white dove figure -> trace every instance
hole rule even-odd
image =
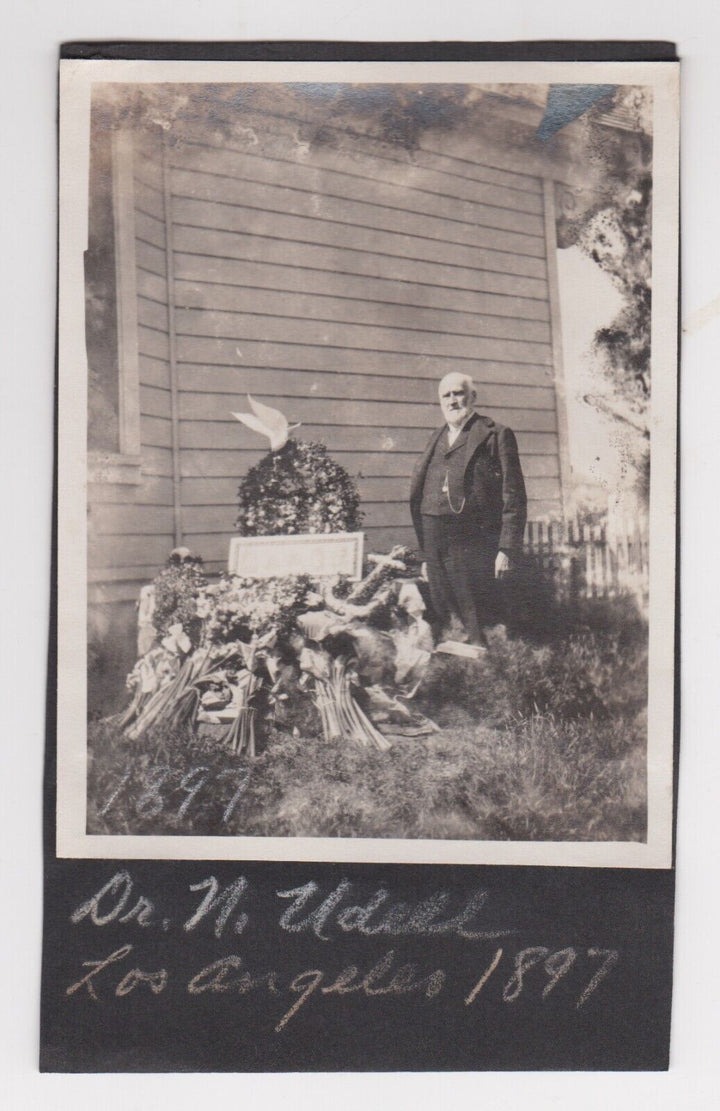
[[[279,451],[287,442],[290,431],[300,426],[300,422],[290,425],[282,412],[256,401],[248,394],[248,401],[253,413],[247,413],[233,412],[232,415],[248,427],[269,439],[270,443],[270,450],[274,452]]]

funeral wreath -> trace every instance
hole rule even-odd
[[[433,644],[419,585],[419,568],[411,550],[395,545],[388,555],[368,555],[365,576],[359,583],[341,577],[314,579],[304,574],[256,580],[225,574],[213,583],[207,580],[201,560],[185,549],[176,549],[144,595],[143,650],[127,681],[132,700],[117,720],[130,740],[139,738],[153,725],[207,729],[234,753],[255,756],[258,732],[269,726],[292,731],[297,705],[311,701],[324,737],[387,750],[394,736],[416,736],[435,731],[436,726],[409,705],[430,660]],[[356,531],[360,523],[358,487],[345,469],[330,457],[324,444],[289,439],[250,469],[240,485],[237,530],[247,536]]]

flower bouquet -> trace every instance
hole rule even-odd
[[[224,575],[215,585],[197,585],[193,607],[182,592],[183,618],[196,633],[195,645],[179,620],[136,664],[127,681],[133,697],[119,721],[129,739],[137,739],[152,726],[214,726],[217,739],[237,754],[255,755],[259,715],[266,723],[282,723],[281,703],[310,696],[317,710],[324,736],[386,751],[396,736],[415,736],[435,730],[433,723],[407,708],[431,657],[432,637],[423,616],[424,604],[408,567],[408,552],[397,547],[387,556],[369,557],[370,572],[361,583],[311,581],[306,575],[259,581]]]
[[[130,740],[140,737],[150,726],[213,726],[221,741],[235,753],[255,754],[257,721],[293,728],[288,704],[311,697],[326,738],[387,750],[394,736],[412,736],[435,730],[434,724],[407,708],[429,661],[433,645],[410,551],[397,545],[388,555],[368,556],[369,572],[361,582],[311,580],[307,575],[256,580],[224,575],[215,584],[208,583],[199,560],[184,549],[175,550],[150,589],[152,606],[144,608],[142,646],[146,649],[127,680],[133,698],[119,721]],[[277,445],[243,479],[239,492],[238,532],[245,536],[356,531],[360,525],[359,496],[355,481],[330,457],[324,444],[287,439],[288,424],[282,414],[250,399],[254,414],[235,414],[251,427],[261,426],[277,438]]]
[[[153,725],[162,724],[172,728],[201,724],[224,726],[219,737],[234,753],[255,754],[255,734],[256,696],[264,685],[274,685],[279,662],[273,650],[292,622],[294,611],[304,606],[309,580],[300,577],[259,582],[236,578],[222,578],[218,584],[208,586],[197,578],[191,606],[187,590],[179,590],[183,620],[195,631],[198,646],[194,646],[181,620],[171,625],[161,643],[142,656],[128,677],[127,686],[134,693],[130,704],[118,720],[129,739],[137,739]]]

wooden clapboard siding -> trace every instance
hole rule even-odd
[[[173,546],[173,532],[150,534],[143,533],[116,535],[104,535],[97,538],[94,546],[96,559],[94,566],[103,570],[120,566],[124,572],[137,566],[155,567],[155,574],[164,563]]]
[[[120,504],[106,505],[96,505],[93,510],[94,528],[99,536],[154,535],[172,535],[172,506],[129,504]]]
[[[285,163],[285,180],[293,176],[297,163],[309,164],[320,170],[332,171],[344,178],[355,178],[368,183],[368,189],[377,183],[394,185],[405,191],[416,190],[442,198],[466,199],[482,204],[513,208],[533,213],[542,213],[541,187],[537,177],[504,172],[479,160],[453,159],[427,151],[410,153],[399,148],[335,130],[331,142],[323,143],[316,132],[312,137],[312,147],[299,138],[297,121],[259,113],[245,115],[244,122],[256,129],[250,144],[232,138],[223,142],[224,151]],[[207,146],[207,138],[197,135],[197,146]],[[335,129],[326,128],[326,135]]]
[[[412,548],[417,547],[417,539],[413,528],[410,524],[387,527],[371,528],[365,529],[366,539],[366,551],[387,552],[396,544],[402,544]]]
[[[225,477],[183,477],[183,501],[185,506],[229,506],[236,502],[239,483],[239,479],[233,475]]]
[[[144,181],[136,174],[134,179],[135,193],[135,211],[146,215],[158,221],[162,227],[165,219],[164,208],[164,191],[162,185],[162,178],[159,165],[158,167],[159,174],[156,185],[152,185]]]
[[[231,532],[236,513],[237,479],[216,480],[212,479],[194,480],[190,479],[183,482],[185,534],[219,532],[225,535]],[[406,476],[393,479],[358,479],[364,517],[363,528],[396,522],[400,525],[410,525],[410,517],[408,503],[409,483]],[[542,478],[529,475],[526,479],[530,515],[532,519],[556,513],[557,477]]]
[[[347,399],[332,397],[288,397],[281,395],[272,399],[294,421],[298,420],[307,423],[366,426],[381,425],[430,429],[437,421],[437,400],[396,401],[391,393],[387,399]],[[510,387],[504,397],[497,397],[497,404],[483,406],[488,412],[516,428],[537,431],[553,430],[555,426],[554,407],[547,404],[549,391],[521,391]],[[230,414],[239,401],[236,394],[209,394],[192,392],[182,394],[180,401],[180,420],[196,422],[203,420],[229,423],[235,421]],[[168,392],[149,387],[148,410],[152,401],[156,415],[164,415],[161,409]],[[231,424],[235,441],[238,426]],[[533,404],[527,406],[528,393]]]
[[[184,514],[184,526],[186,536],[219,534],[226,536],[232,532],[237,513],[231,500],[220,503],[211,503],[200,505],[186,504]],[[410,526],[411,520],[408,503],[408,492],[406,488],[390,491],[389,498],[385,491],[373,491],[385,495],[381,500],[375,501],[364,498],[362,503],[363,529],[390,526],[395,523],[401,526]],[[534,491],[528,502],[534,507],[552,501],[555,485],[552,479],[531,479]],[[154,507],[146,507],[149,511]],[[533,516],[539,515],[534,511]]]
[[[137,603],[139,584],[151,580],[158,573],[158,566],[157,561],[143,565],[138,563],[128,567],[124,566],[120,567],[90,568],[88,572],[88,583],[102,585],[109,583],[127,583],[132,581],[135,585],[134,599]]]
[[[149,472],[142,466],[142,483],[126,485],[92,482],[88,484],[88,501],[92,507],[105,504],[116,505],[132,504],[164,507],[172,503],[172,492],[170,478]]]
[[[89,583],[88,600],[90,606],[105,607],[112,606],[112,626],[113,640],[117,638],[118,624],[122,623],[127,641],[123,646],[127,655],[123,665],[123,670],[126,675],[133,666],[135,655],[134,647],[137,640],[137,600],[141,583],[148,580],[137,577],[133,568],[133,577],[110,582],[106,580],[101,583]],[[107,713],[107,706],[103,704],[99,707],[103,713]],[[150,578],[155,574],[154,568],[148,568]],[[124,699],[118,708],[124,708]],[[122,609],[130,612],[122,613]],[[130,609],[129,603],[134,603]]]
[[[127,510],[118,511],[118,522],[100,522],[117,534],[121,525],[132,535],[162,536],[164,543],[172,547],[172,466],[163,468],[162,479],[147,469],[148,451],[161,446],[167,449],[171,441],[171,381],[169,355],[170,308],[168,303],[165,195],[161,147],[146,141],[137,144],[134,170],[135,190],[135,261],[136,267],[142,456],[141,463],[143,483],[155,491],[153,517],[148,512],[140,519],[130,519]],[[153,561],[138,556],[143,566]],[[158,549],[153,547],[153,559]]]
[[[134,217],[142,481],[136,486],[91,485],[92,581],[113,583],[113,598],[128,599],[164,560],[175,539],[174,491],[184,542],[203,557],[211,573],[224,567],[237,512],[237,490],[241,477],[264,456],[268,444],[230,416],[248,408],[247,393],[278,407],[300,425],[297,437],[320,440],[359,482],[368,550],[414,540],[407,501],[410,472],[439,418],[436,389],[439,378],[455,370],[475,376],[481,410],[517,431],[532,517],[555,514],[561,505],[553,321],[547,260],[546,192],[540,177],[504,166],[497,150],[484,163],[482,150],[448,136],[440,148],[413,151],[331,128],[322,140],[299,119],[241,110],[236,134],[215,144],[205,133],[165,150],[142,141],[136,146]]]
[[[143,482],[136,488],[112,484],[102,484],[102,493],[92,487],[89,491],[88,530],[88,567],[99,581],[105,581],[109,569],[122,568],[126,571],[136,565],[157,564],[163,562],[173,543],[171,510],[164,504],[165,490],[152,483],[147,486]]]
[[[477,312],[528,319],[549,320],[546,281],[486,271],[476,273],[443,267],[434,270],[423,263],[422,268],[402,267],[396,259],[379,274],[371,272],[380,268],[360,254],[348,255],[343,264],[337,253],[301,249],[290,243],[285,253],[273,240],[266,241],[267,251],[264,258],[260,245],[250,238],[242,239],[199,233],[192,237],[196,251],[175,251],[177,279],[181,281],[213,283],[219,285],[292,292],[314,292],[348,298],[423,307],[436,307],[461,312]],[[144,245],[138,243],[138,251],[142,248],[148,273],[158,273],[156,260]],[[178,229],[176,243],[190,238]],[[442,285],[444,277],[456,279],[454,285]],[[219,253],[201,253],[204,244]],[[233,253],[222,256],[223,249]]]
[[[428,427],[362,426],[343,427],[336,424],[330,418],[327,424],[305,425],[298,430],[297,437],[321,441],[333,452],[347,450],[371,452],[421,452],[428,440]],[[180,425],[180,448],[232,448],[237,439],[239,425],[234,422],[183,421]],[[531,432],[549,434],[555,418],[552,412],[516,410],[516,427],[521,427],[533,421]],[[163,446],[162,436],[170,436],[166,428],[169,423],[156,418],[144,418],[143,424],[155,438],[155,442]],[[507,414],[501,411],[496,414],[502,423],[511,424]]]
[[[326,167],[294,161],[289,175],[286,159],[243,152],[227,148],[218,153],[217,149],[195,145],[170,160],[176,164],[172,177],[173,191],[179,195],[213,200],[216,194],[213,179],[222,176],[237,184],[225,186],[225,200],[247,203],[241,184],[257,187],[291,189],[297,194],[297,204],[303,204],[303,195],[321,199],[328,212],[337,211],[340,204],[359,203],[369,219],[384,220],[389,209],[401,221],[412,221],[415,216],[446,219],[450,224],[484,226],[494,229],[505,229],[543,237],[541,209],[536,200],[527,205],[521,196],[508,206],[509,188],[494,196],[496,204],[488,204],[486,199],[466,199],[448,194],[413,188],[409,183],[403,185],[347,171],[338,172]],[[368,211],[371,206],[378,210],[374,216]],[[535,183],[534,193],[540,192],[536,178]]]
[[[388,231],[343,224],[314,217],[304,217],[231,206],[179,199],[173,202],[173,217],[179,228],[185,229],[188,241],[192,241],[191,233],[206,229],[223,234],[229,239],[239,235],[270,238],[290,244],[309,245],[375,255],[378,267],[385,258],[444,264],[451,267],[486,270],[544,280],[546,271],[544,258],[510,250],[509,245],[503,250],[486,248]],[[140,213],[138,219],[144,222],[143,241],[158,246],[159,224]]]
[[[160,333],[164,336],[168,336],[168,311],[167,304],[163,304],[139,294],[138,299],[138,321],[139,325],[149,330]]]
[[[140,392],[141,413],[145,415],[159,417],[169,420],[171,419],[171,411],[170,392],[167,387],[157,387],[153,385],[141,385]]]
[[[294,405],[294,399],[318,396],[326,398],[406,401],[412,403],[422,400],[437,406],[437,382],[435,376],[426,378],[408,375],[386,375],[370,372],[349,374],[344,371],[298,371],[288,374],[286,368],[203,366],[182,363],[178,369],[179,388],[187,394],[226,395],[231,410],[243,407],[246,393],[262,395],[273,399],[287,398],[290,405]],[[513,367],[505,382],[498,381],[502,374],[492,363],[482,366],[488,378],[475,376],[480,406],[491,408],[504,402],[513,407],[554,408],[554,390],[544,368],[536,367],[534,376],[529,374],[526,368]],[[206,404],[214,406],[214,411],[219,412],[222,398],[215,402],[208,400]],[[526,384],[515,379],[533,377],[534,381]],[[159,378],[153,378],[153,385],[164,385]]]
[[[506,358],[513,362],[552,365],[551,350],[547,344],[527,341],[436,333],[419,329],[411,330],[399,327],[386,327],[285,317],[263,316],[240,312],[216,312],[176,309],[176,323],[180,347],[184,337],[229,338],[241,345],[245,340],[282,342],[289,333],[296,342],[309,346],[316,345],[333,349],[376,352],[381,358],[384,352],[457,358],[473,361],[477,358],[494,359]],[[142,324],[153,328],[152,321],[158,318],[160,306],[139,298]]]
[[[184,513],[184,528],[187,536],[202,534],[208,535],[219,534],[226,536],[233,533],[238,510],[230,503],[221,504],[195,505],[186,506]]]
[[[444,152],[433,145],[432,137],[425,136],[419,149],[413,153],[413,160],[417,165],[462,178],[502,187],[504,192],[538,194],[542,188],[537,176],[526,173],[519,173],[515,170],[501,169],[492,164],[492,154],[489,161],[477,162],[477,139],[473,138],[470,151],[464,149],[462,137],[455,135],[452,153],[447,148],[446,143]],[[507,165],[507,154],[502,159]],[[523,166],[528,167],[526,158]]]
[[[140,354],[139,359],[140,381],[149,387],[155,387],[169,389],[170,385],[169,367],[168,360],[145,354]]]
[[[169,348],[167,330],[155,329],[139,324],[138,329],[138,342],[140,357],[145,356],[162,360],[165,364],[169,366]]]
[[[543,499],[530,497],[528,500],[528,520],[532,522],[542,521],[551,518],[557,518],[558,514],[558,502],[556,497]]]
[[[259,462],[265,453],[260,449],[232,449],[205,448],[198,450],[186,449],[181,452],[182,476],[186,478],[231,477],[239,479],[252,466]],[[377,452],[349,447],[336,449],[340,460],[350,473],[381,476],[410,475],[417,456],[417,451],[382,450]],[[555,434],[519,432],[517,438],[525,475],[536,473],[553,477],[558,475],[557,440]],[[161,447],[144,447],[142,473],[153,476],[171,476],[172,466],[169,450]]]
[[[134,153],[134,264],[135,272],[141,450],[141,482],[129,485],[92,482],[88,490],[89,513],[88,536],[89,581],[96,583],[113,583],[110,597],[104,587],[97,598],[98,604],[137,596],[138,581],[155,572],[173,545],[172,496],[172,464],[167,447],[171,434],[170,380],[168,342],[169,321],[166,270],[164,197],[159,153],[148,145],[136,143]],[[166,452],[160,466],[158,452]]]
[[[136,257],[138,273],[146,272],[152,274],[157,275],[164,279],[166,271],[165,254],[164,249],[160,249],[144,242],[140,239],[136,239]]]
[[[134,172],[135,181],[154,191],[162,196],[164,190],[163,171],[158,143],[139,134],[136,138],[136,148],[138,156],[135,161]]]
[[[549,308],[546,300],[539,297],[524,297],[424,284],[420,282],[397,281],[379,277],[372,278],[351,274],[232,258],[220,258],[176,252],[175,267],[177,297],[197,288],[199,296],[203,286],[209,283],[219,286],[217,296],[227,299],[241,296],[239,289],[257,293],[263,290],[285,293],[297,292],[346,299],[357,305],[367,302],[385,307],[392,304],[421,309],[443,309],[454,314],[485,314],[516,317],[526,320],[549,321]]]
[[[558,475],[548,476],[538,476],[531,474],[527,474],[525,479],[529,502],[544,502],[551,501],[557,497],[558,481]]]
[[[142,457],[141,469],[144,476],[151,477],[161,477],[170,478],[173,473],[173,463],[171,449],[144,444],[142,450]]]
[[[368,544],[377,545],[394,525],[410,538],[407,487],[413,463],[438,420],[436,383],[452,369],[473,373],[480,387],[483,411],[517,430],[532,510],[543,512],[559,499],[558,447],[542,180],[440,153],[424,152],[418,165],[370,140],[348,140],[353,151],[300,143],[290,120],[243,115],[250,146],[230,140],[219,151],[202,139],[169,152],[173,226],[181,461],[185,529],[194,546],[207,543],[209,558],[221,558],[218,539],[234,517],[238,479],[263,453],[256,437],[232,420],[231,411],[247,409],[246,392],[265,399],[302,424],[296,435],[320,440],[359,478]],[[150,327],[157,318],[149,305],[142,320]]]
[[[147,270],[137,269],[137,289],[139,296],[146,298],[147,300],[156,302],[162,305],[167,309],[167,282],[165,276],[156,274]]]
[[[156,417],[144,415],[141,418],[141,432],[143,443],[149,446],[172,448],[172,431],[170,419]]]
[[[477,269],[457,263],[453,265],[435,261],[432,253],[425,261],[399,254],[371,252],[360,245],[353,249],[330,246],[309,241],[284,239],[281,235],[263,235],[251,229],[245,234],[209,228],[178,225],[174,233],[176,249],[187,254],[284,264],[288,266],[333,272],[338,274],[361,275],[417,283],[525,297],[547,297],[547,287],[542,260],[529,260],[527,268],[540,272],[540,278],[489,266]]]
[[[295,102],[286,113],[251,110],[244,113],[243,122],[256,130],[245,127],[240,130],[245,145],[255,149],[266,132],[272,131],[273,151],[278,144],[279,133],[293,142],[298,151],[297,157],[304,157],[303,144],[316,150],[343,148],[344,137],[351,136],[354,152],[386,162],[406,164],[434,169],[451,177],[454,183],[459,177],[528,192],[537,192],[537,174],[541,174],[546,166],[542,157],[535,157],[526,150],[518,154],[504,145],[510,118],[504,111],[501,127],[503,138],[499,147],[495,141],[480,137],[475,130],[465,133],[444,127],[419,137],[419,146],[411,151],[373,135],[373,125],[368,123],[363,134],[363,124],[354,120],[351,131],[339,124],[335,125],[324,123],[319,132],[311,113]],[[563,180],[562,167],[555,167],[554,172]],[[478,160],[478,148],[482,149],[482,160]]]
[[[472,163],[424,154],[414,158],[404,150],[364,139],[360,136],[337,135],[344,149],[339,149],[339,144],[322,144],[315,135],[311,150],[298,137],[297,121],[289,121],[289,127],[277,117],[257,116],[257,142],[244,143],[231,139],[222,140],[223,163],[216,159],[220,144],[211,147],[206,138],[198,135],[196,143],[183,144],[173,162],[178,169],[191,167],[192,147],[196,148],[196,158],[201,160],[203,149],[217,154],[213,161],[219,173],[234,171],[239,156],[259,161],[280,163],[283,181],[296,177],[298,166],[312,168],[323,175],[318,191],[328,190],[331,194],[344,183],[348,189],[352,179],[363,183],[366,189],[381,186],[396,187],[414,199],[415,191],[442,199],[467,200],[494,207],[534,213],[542,213],[541,186],[537,177],[527,177],[521,188],[509,176],[491,182],[492,170],[476,160]],[[468,166],[474,166],[477,172],[469,173]],[[330,184],[327,178],[329,172],[333,176]]]
[[[225,532],[187,534],[186,541],[194,552],[201,553],[204,561],[214,563],[227,567],[229,537],[233,535],[232,519]]]
[[[226,449],[205,448],[197,450],[187,449],[182,451],[182,473],[184,477],[206,477],[241,476],[264,456],[262,449]],[[384,475],[402,474],[409,478],[420,448],[404,452],[387,448],[377,451],[346,445],[335,450],[338,458],[351,474]],[[557,437],[552,433],[528,433],[518,432],[517,439],[524,467],[527,459],[529,467],[536,463],[550,467],[556,475],[558,454]],[[170,466],[163,449],[146,449],[153,452],[151,473],[170,473],[170,471],[154,470],[162,466]],[[426,442],[430,433],[425,433]]]
[[[187,535],[210,535],[219,534],[227,536],[229,528],[231,533],[237,513],[230,507],[209,505],[187,507],[184,516]],[[363,529],[391,525],[395,522],[404,526],[411,524],[406,498],[400,503],[377,502],[363,502]]]
[[[378,300],[278,291],[212,284],[177,281],[175,287],[176,306],[181,309],[230,314],[239,313],[293,320],[308,320],[319,323],[359,324],[442,334],[517,339],[546,344],[550,343],[550,325],[542,320],[519,320],[509,315],[483,314],[477,308],[471,312],[407,305],[397,302],[386,304]]]
[[[184,479],[199,479],[232,477],[236,482],[252,466],[259,462],[264,453],[260,451],[242,450],[184,450],[182,454],[182,471]],[[417,456],[411,453],[357,453],[350,451],[337,452],[339,459],[351,475],[364,474],[409,476]]]
[[[548,158],[537,145],[534,155],[526,145],[522,151],[507,146],[508,135],[517,123],[526,136],[537,126],[537,115],[529,119],[526,111],[498,103],[499,113],[491,110],[494,120],[482,135],[474,129],[467,131],[441,127],[418,136],[418,146],[410,150],[377,137],[369,120],[365,126],[356,119],[350,129],[340,124],[325,123],[319,130],[311,106],[309,112],[296,102],[278,119],[278,113],[252,108],[243,113],[243,122],[236,131],[235,145],[242,148],[273,153],[289,140],[297,150],[296,157],[303,158],[311,148],[313,153],[345,148],[347,137],[351,138],[354,151],[387,162],[430,168],[451,177],[453,186],[460,179],[503,185],[505,193],[511,189],[530,193],[538,191],[538,178],[548,173]],[[571,181],[569,166],[553,160],[549,175],[560,181]],[[268,131],[273,131],[272,141],[268,142]]]
[[[393,249],[396,234],[416,239],[434,241],[437,245],[454,244],[466,247],[476,247],[540,258],[544,255],[544,237],[537,218],[519,214],[516,219],[506,210],[483,208],[470,219],[461,220],[358,200],[347,200],[285,186],[259,185],[252,181],[227,177],[222,180],[223,202],[217,203],[218,177],[191,173],[172,174],[171,185],[176,198],[173,215],[177,222],[193,226],[221,227],[227,230],[244,230],[249,219],[265,219],[273,216],[306,218],[314,224],[326,225],[325,234],[333,236],[343,234],[342,245],[352,245],[355,240],[355,228],[371,234],[371,244],[376,232],[390,232],[393,238],[381,241],[383,252]],[[314,230],[316,234],[324,233],[321,227]],[[532,233],[518,229],[532,227]]]
[[[235,477],[189,477],[184,480],[184,503],[188,506],[223,506],[232,504],[237,494],[239,482]],[[408,481],[405,475],[368,477],[357,471],[353,474],[357,479],[359,491],[363,501],[402,501],[407,499],[408,489]]]
[[[279,343],[186,337],[178,342],[179,374],[185,364],[212,368],[208,379],[213,377],[217,367],[278,369],[284,372],[316,371],[342,375],[382,375],[389,380],[397,377],[432,380],[435,390],[441,377],[454,370],[473,374],[479,382],[510,383],[530,386],[552,382],[552,368],[544,365],[482,358],[472,359],[443,357],[424,354],[368,351],[346,348],[342,349],[304,346],[290,342]]]
[[[159,250],[165,250],[165,221],[149,215],[136,208],[135,214],[136,236],[142,242],[153,246]]]

